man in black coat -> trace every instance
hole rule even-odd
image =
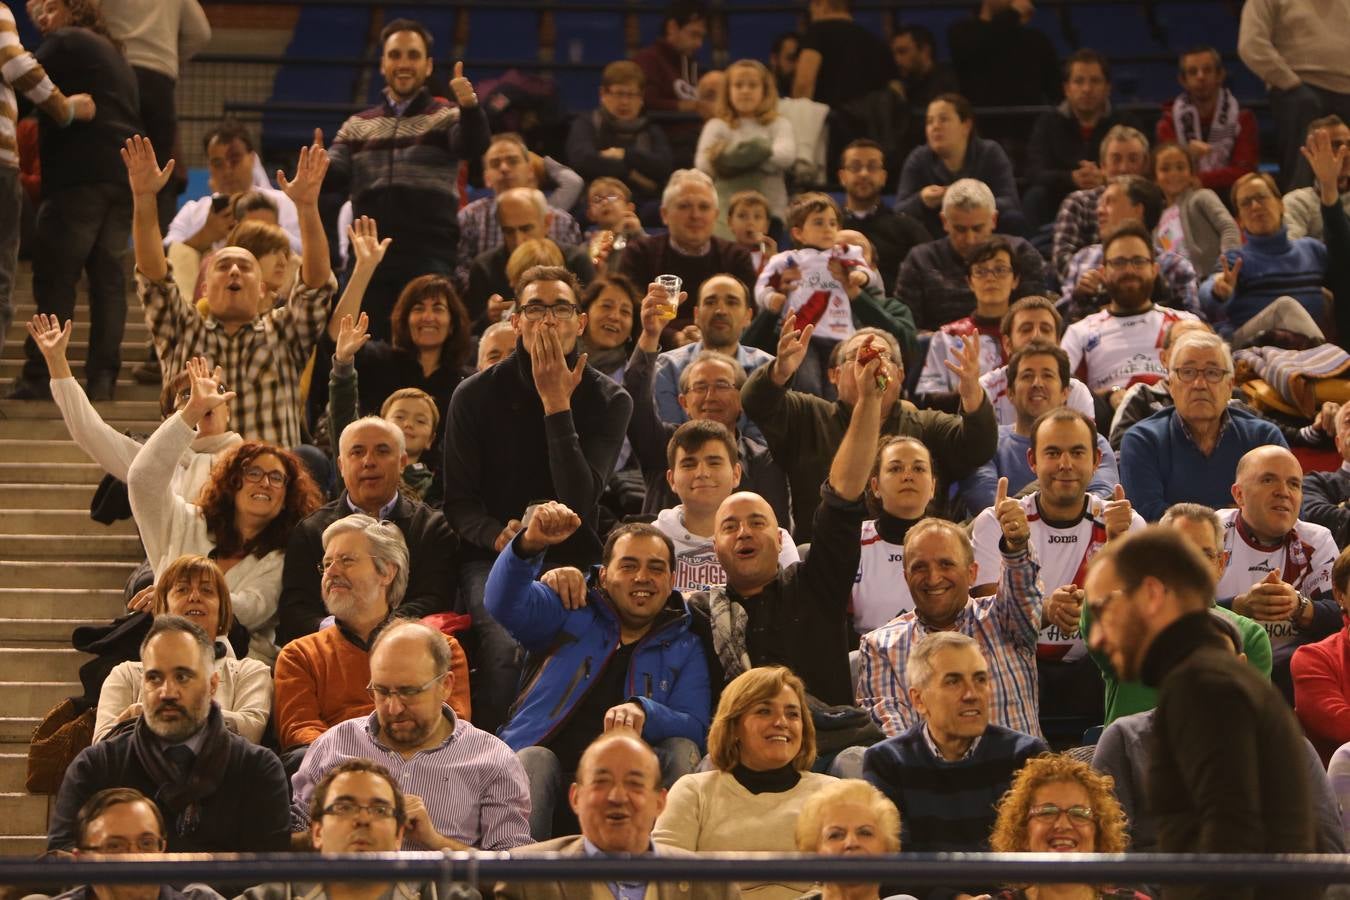
[[[81,752],[65,774],[49,824],[48,850],[71,850],[79,842],[78,813],[87,801],[104,788],[131,787],[152,798],[163,819],[169,853],[264,852],[289,850],[289,790],[280,760],[272,753],[229,731],[212,699],[219,677],[214,671],[215,643],[199,626],[183,617],[157,616],[140,650],[143,664],[142,713],[134,722]]]
[[[577,512],[583,523],[571,537],[548,550],[545,568],[569,565],[585,570],[600,560],[602,546],[598,531],[599,499],[620,452],[632,408],[631,398],[620,385],[587,364],[576,348],[587,321],[579,306],[580,287],[566,268],[540,266],[527,270],[516,285],[517,306],[511,320],[519,339],[515,351],[496,365],[463,381],[452,398],[444,436],[445,514],[463,541],[461,581],[465,609],[472,615],[480,675],[472,683],[475,725],[492,733],[502,723],[515,696],[519,670],[515,643],[483,608],[483,593],[493,560],[522,527],[528,509],[541,501],[558,500]]]
[[[346,488],[337,499],[319,508],[296,526],[288,542],[279,604],[276,640],[279,647],[318,629],[327,612],[322,599],[319,566],[323,556],[323,530],[339,519],[359,512],[394,523],[402,532],[409,550],[409,580],[399,614],[416,618],[450,610],[454,605],[457,570],[456,538],[440,511],[402,495],[398,489],[399,477],[407,462],[402,430],[383,419],[369,415],[348,425],[340,436],[338,465]]]
[[[1306,753],[1299,724],[1278,690],[1232,653],[1231,642],[1214,626],[1208,611],[1216,588],[1212,568],[1188,541],[1176,542],[1174,530],[1154,525],[1110,544],[1094,558],[1084,590],[1095,623],[1089,638],[1091,649],[1108,655],[1121,680],[1139,680],[1158,691],[1154,730],[1155,746],[1148,786],[1148,803],[1158,823],[1159,850],[1178,853],[1316,853],[1315,816],[1307,770],[1300,762]],[[1289,886],[1205,885],[1167,886],[1164,898],[1320,898],[1321,887]]]

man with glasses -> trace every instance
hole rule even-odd
[[[1234,496],[1232,488],[1240,460],[1248,451],[1271,443],[1287,449],[1287,442],[1277,426],[1247,410],[1229,405],[1233,387],[1233,365],[1231,351],[1218,335],[1193,330],[1176,339],[1171,352],[1168,386],[1174,405],[1139,422],[1124,434],[1120,458],[1121,480],[1136,510],[1148,521],[1156,521],[1171,504],[1184,501],[1201,503],[1217,509],[1230,505]],[[1298,514],[1298,499],[1293,501],[1293,514]]]
[[[475,679],[475,723],[495,732],[515,697],[517,676],[516,645],[483,608],[483,589],[494,559],[520,529],[528,509],[542,500],[558,499],[582,517],[582,527],[545,554],[545,569],[567,564],[586,570],[600,559],[599,500],[623,445],[633,401],[621,386],[588,364],[576,345],[587,319],[578,305],[580,290],[574,275],[563,267],[536,266],[526,271],[516,286],[517,307],[510,319],[518,337],[515,353],[504,362],[463,381],[451,400],[443,438],[446,516],[461,538],[460,609],[472,614],[479,675]]]
[[[1320,326],[1328,320],[1328,310],[1323,288],[1328,266],[1327,246],[1322,241],[1307,237],[1291,240],[1284,225],[1284,209],[1276,183],[1268,173],[1257,172],[1242,176],[1233,185],[1231,196],[1246,242],[1239,248],[1223,252],[1217,270],[1201,285],[1200,300],[1217,329],[1238,348],[1254,343],[1263,333],[1277,329],[1292,332],[1317,345],[1326,340]],[[1320,173],[1323,183],[1334,183],[1347,152],[1345,148],[1324,154],[1318,162],[1329,163],[1329,172]],[[1330,139],[1319,133],[1326,150]]]
[[[314,743],[292,782],[291,827],[298,845],[330,826],[332,817],[312,802],[317,787],[331,770],[350,758],[381,761],[404,791],[402,849],[457,850],[506,850],[530,842],[528,826],[529,795],[525,774],[511,750],[499,739],[471,724],[446,701],[456,689],[451,648],[442,634],[419,622],[398,620],[383,628],[370,650],[367,689],[375,711],[337,724]],[[323,813],[319,829],[313,829],[315,808]]]
[[[316,631],[327,614],[323,605],[322,572],[317,570],[324,555],[324,536],[327,529],[342,518],[357,513],[394,525],[401,533],[409,556],[401,599],[403,613],[414,618],[452,610],[456,569],[455,538],[442,512],[399,491],[400,477],[407,463],[405,436],[399,427],[378,416],[366,416],[347,425],[339,436],[337,463],[344,487],[339,497],[316,510],[295,527],[288,542],[278,609],[277,639],[278,647]]]
[[[932,239],[923,224],[906,213],[896,211],[883,201],[882,195],[887,179],[883,147],[875,141],[864,138],[852,141],[843,150],[837,175],[845,194],[840,228],[856,230],[872,241],[875,252],[875,268],[881,274],[887,295],[892,297],[901,263],[913,248]],[[926,110],[926,101],[917,101],[910,95],[910,103],[913,108]],[[910,30],[916,30],[922,26],[912,26]]]
[[[1093,650],[1107,655],[1115,672],[1125,680],[1139,679],[1158,690],[1147,804],[1157,823],[1158,850],[1170,853],[1308,853],[1316,851],[1314,793],[1303,761],[1308,751],[1299,726],[1287,701],[1259,674],[1235,655],[1231,639],[1217,628],[1209,610],[1215,590],[1214,571],[1197,549],[1169,528],[1151,527],[1110,543],[1094,558],[1085,586],[1086,604],[1095,619],[1088,642]],[[1183,896],[1208,898],[1321,897],[1323,887],[1307,888],[1286,884],[1264,891],[1231,885],[1195,886]]]
[[[515,292],[508,279],[507,264],[513,252],[528,240],[545,238],[549,232],[549,224],[558,212],[550,207],[542,191],[532,187],[518,187],[499,193],[496,202],[496,215],[502,238],[500,245],[477,256],[473,261],[469,271],[468,287],[464,295],[465,306],[475,331],[481,331],[494,322],[501,321],[514,304]],[[584,285],[595,278],[595,268],[586,245],[558,244],[566,267]]]
[[[1090,387],[1097,399],[1096,421],[1107,421],[1124,396],[1124,391],[1136,381],[1158,381],[1165,373],[1158,355],[1164,329],[1175,320],[1196,318],[1191,312],[1155,306],[1151,296],[1157,273],[1151,234],[1139,222],[1127,222],[1103,240],[1103,283],[1109,299],[1105,308],[1068,326],[1060,344],[1069,357],[1072,373]]]
[[[1350,215],[1350,153],[1340,157],[1340,167],[1335,172],[1334,187],[1329,181],[1325,192],[1321,180],[1315,177],[1313,185],[1295,189],[1284,194],[1285,222],[1290,241],[1306,236],[1324,240],[1324,222],[1321,206],[1328,199]],[[1313,147],[1319,133],[1323,134],[1331,151],[1337,153],[1350,146],[1350,128],[1340,116],[1331,115],[1309,122],[1305,147]]]
[[[748,251],[734,242],[714,236],[713,231],[718,218],[718,198],[710,176],[695,169],[681,169],[672,174],[662,195],[660,215],[669,232],[630,240],[617,262],[618,270],[638,285],[651,284],[659,274],[671,274],[682,278],[684,299],[671,298],[678,306],[675,318],[667,323],[663,338],[665,345],[675,346],[686,341],[676,340],[676,334],[694,322],[695,299],[701,297],[702,282],[718,274],[730,274],[748,287],[755,283],[755,272]],[[615,263],[611,258],[611,272]]]
[[[360,513],[339,518],[322,531],[322,557],[311,577],[321,579],[323,605],[334,623],[291,641],[283,647],[276,662],[274,715],[277,735],[289,771],[293,772],[305,755],[305,748],[336,724],[371,711],[371,700],[366,689],[372,643],[402,603],[410,580],[408,547],[401,530],[393,522],[382,522]],[[465,718],[469,715],[469,669],[462,650],[453,637],[445,636],[457,677],[450,701]]]
[[[80,810],[77,820],[78,844],[72,854],[78,860],[98,861],[134,854],[143,858],[162,854],[166,845],[162,815],[151,800],[135,788],[109,788],[100,791],[88,800]],[[191,884],[178,888],[167,885],[82,885],[55,896],[50,900],[219,900],[220,894],[203,884]]]
[[[156,616],[141,645],[143,709],[134,726],[82,751],[66,771],[52,811],[48,834],[48,850],[68,850],[78,845],[104,843],[77,828],[81,810],[97,794],[107,788],[133,788],[152,799],[164,824],[164,842],[155,849],[192,853],[283,851],[288,846],[286,777],[275,754],[229,731],[213,698],[219,678],[214,672],[215,642],[197,624],[177,615]]]

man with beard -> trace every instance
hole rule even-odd
[[[324,604],[335,623],[285,645],[278,657],[275,670],[275,721],[278,740],[286,756],[288,771],[295,771],[308,745],[336,724],[371,711],[372,703],[367,687],[370,671],[369,654],[375,638],[401,604],[408,583],[409,553],[402,534],[396,526],[359,513],[337,520],[323,531],[323,557],[319,566]],[[451,702],[462,716],[469,716],[468,666],[462,650],[453,637],[445,636],[457,677]]]
[[[1174,342],[1169,360],[1170,370],[1167,382],[1174,405],[1136,423],[1123,435],[1120,459],[1121,480],[1135,507],[1149,521],[1157,521],[1171,503],[1196,502],[1218,509],[1229,505],[1233,498],[1232,487],[1240,461],[1249,450],[1269,444],[1287,448],[1287,442],[1276,425],[1244,409],[1229,404],[1233,388],[1234,368],[1230,349],[1216,334],[1191,330]]]
[[[451,656],[442,634],[419,622],[400,620],[384,628],[371,649],[368,690],[376,708],[371,714],[342,722],[316,740],[292,782],[291,826],[299,845],[312,835],[311,796],[326,774],[341,762],[355,757],[383,761],[404,790],[406,827],[402,849],[507,850],[528,842],[529,795],[525,775],[515,756],[503,742],[459,717],[446,701],[456,687]]]
[[[267,852],[287,849],[287,789],[281,764],[273,753],[229,732],[212,697],[219,679],[213,672],[215,644],[199,626],[180,616],[156,616],[140,648],[143,666],[142,713],[133,727],[83,750],[67,770],[55,802],[48,833],[48,850],[71,850],[80,840],[76,828],[79,811],[90,798],[108,787],[131,787],[154,799],[165,825],[168,852]]]
[[[896,279],[902,262],[913,248],[933,239],[921,222],[905,213],[894,211],[881,197],[887,180],[887,173],[883,148],[874,140],[863,138],[851,142],[843,150],[837,175],[845,193],[840,228],[857,230],[871,241],[875,250],[875,269],[881,274],[887,296],[894,295]],[[926,100],[916,103],[912,95],[909,102],[916,108],[926,109]]]
[[[1098,204],[1109,180],[1124,175],[1149,175],[1150,148],[1147,136],[1127,124],[1116,124],[1107,131],[1100,144],[1099,165],[1083,160],[1074,174],[1075,183],[1082,182],[1082,186],[1064,198],[1055,217],[1051,261],[1061,280],[1067,277],[1069,264],[1077,250],[1099,240],[1101,235],[1097,213]]]
[[[1166,374],[1159,355],[1164,330],[1172,321],[1197,318],[1187,311],[1155,306],[1150,296],[1158,273],[1151,236],[1142,224],[1129,221],[1103,240],[1103,279],[1109,302],[1105,308],[1069,326],[1060,344],[1068,356],[1073,374],[1087,384],[1097,398],[1097,421],[1107,421],[1124,396],[1124,390],[1137,381],[1155,382]]]
[[[1158,850],[1171,853],[1310,853],[1316,850],[1313,801],[1301,731],[1288,704],[1268,682],[1235,655],[1228,639],[1214,625],[1209,610],[1215,587],[1212,570],[1196,548],[1169,528],[1151,527],[1112,543],[1099,553],[1088,574],[1084,593],[1094,621],[1089,643],[1094,651],[1107,654],[1116,673],[1125,680],[1139,679],[1158,690],[1147,804],[1157,822]],[[1320,898],[1323,888],[1285,884],[1262,888],[1230,884],[1167,886],[1164,898]]]

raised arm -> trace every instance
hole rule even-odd
[[[379,239],[376,220],[363,216],[353,222],[349,229],[349,245],[355,261],[351,276],[338,303],[329,317],[328,336],[336,342],[339,338],[340,323],[347,317],[355,317],[360,310],[365,292],[375,271],[381,262],[393,238]]]
[[[170,159],[162,169],[157,164],[154,149],[149,139],[136,135],[126,141],[121,154],[128,173],[128,180],[133,199],[133,213],[132,232],[136,268],[146,278],[155,283],[163,282],[169,272],[161,237],[157,208],[157,194],[167,182],[175,167],[175,161]]]
[[[660,345],[659,340],[664,323],[659,314],[668,301],[667,291],[660,285],[652,282],[640,308],[641,332],[636,346],[624,371],[624,385],[632,400],[633,408],[627,431],[628,436],[640,467],[645,474],[665,471],[667,463],[666,450],[671,431],[662,420],[656,406],[653,382]],[[681,292],[679,302],[683,301],[685,294]]]
[[[300,228],[302,249],[301,279],[305,286],[315,290],[328,284],[332,273],[328,244],[319,212],[318,201],[329,164],[329,156],[323,145],[322,130],[315,128],[313,144],[301,148],[294,180],[288,180],[281,169],[276,172],[277,183],[295,205]]]

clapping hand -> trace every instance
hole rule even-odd
[[[1066,637],[1078,630],[1085,592],[1074,583],[1057,588],[1047,599],[1044,606],[1044,623],[1055,625]]]

